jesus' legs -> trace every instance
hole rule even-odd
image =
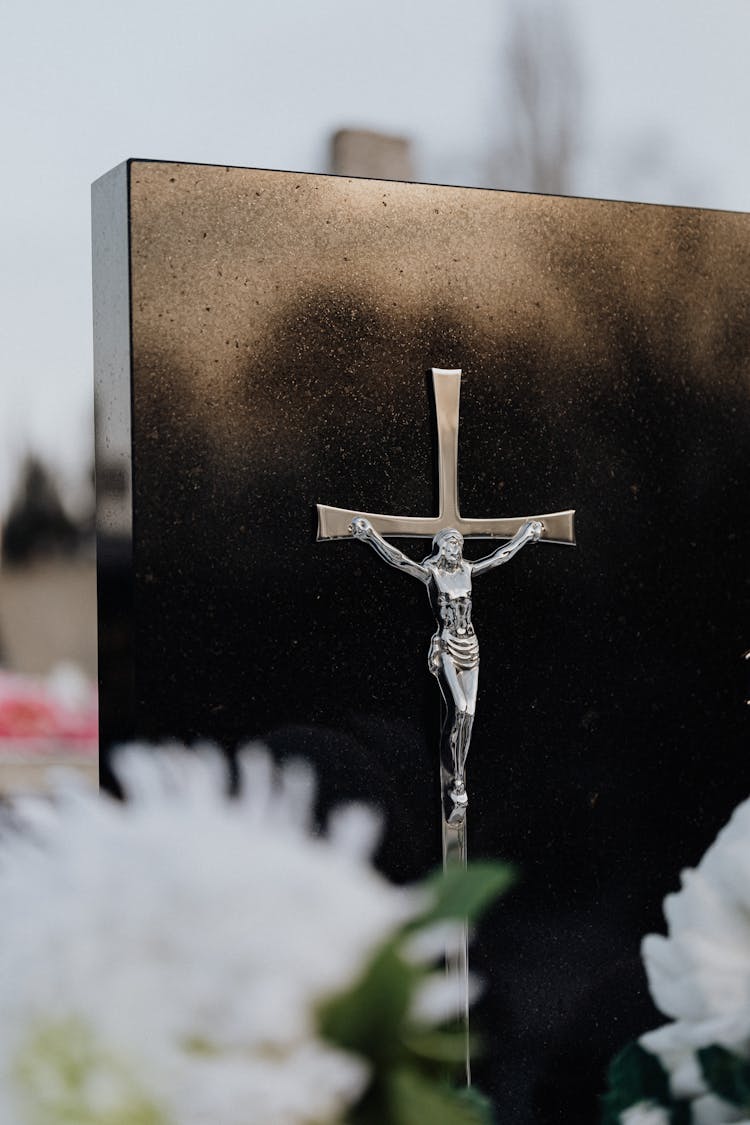
[[[470,742],[476,703],[478,680],[478,668],[459,670],[449,654],[443,652],[438,678],[445,704],[446,712],[441,735],[441,750],[444,797],[444,813],[449,821],[463,818],[468,801],[465,782],[465,769]]]

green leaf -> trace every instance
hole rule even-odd
[[[406,1032],[403,1036],[404,1044],[413,1055],[425,1060],[444,1063],[464,1064],[466,1056],[467,1037],[464,1031],[419,1030]],[[477,1058],[480,1045],[476,1036],[469,1036],[469,1047],[471,1058]]]
[[[382,1125],[436,1125],[492,1125],[492,1116],[488,1104],[484,1099],[458,1091],[427,1078],[414,1069],[400,1069],[389,1077],[387,1088],[388,1113],[382,1120]]]
[[[613,1060],[608,1071],[608,1091],[603,1100],[603,1125],[620,1125],[620,1115],[629,1108],[643,1102],[669,1109],[673,1105],[668,1076],[659,1059],[645,1050],[639,1043],[633,1042],[626,1046]]]
[[[744,1110],[750,1110],[750,1062],[719,1045],[713,1045],[698,1051],[697,1055],[705,1082],[712,1091],[726,1101]]]
[[[325,1039],[362,1057],[370,1063],[373,1079],[360,1102],[347,1116],[348,1125],[491,1125],[492,1115],[488,1104],[476,1093],[453,1089],[447,1080],[464,1065],[466,1037],[459,1031],[416,1027],[409,1017],[415,991],[428,972],[400,953],[407,935],[429,924],[447,920],[475,920],[481,912],[513,883],[514,873],[507,865],[489,862],[472,864],[467,870],[458,868],[432,878],[426,885],[432,901],[425,914],[405,927],[395,938],[380,949],[353,988],[325,1002],[318,1011],[320,1033]]]
[[[456,867],[437,873],[427,880],[426,887],[434,896],[433,906],[414,926],[419,927],[438,921],[467,919],[475,922],[492,902],[504,894],[515,881],[516,873],[510,865],[487,861],[470,863],[466,869]]]
[[[344,1049],[360,1054],[371,1060],[378,1066],[403,1049],[401,1037],[415,985],[420,976],[420,970],[404,961],[399,955],[394,944],[390,943],[378,952],[358,983],[347,992],[327,1002],[319,1012],[320,1029],[323,1036]]]
[[[488,1124],[486,1125],[494,1125],[495,1119],[494,1112],[489,1099],[479,1092],[476,1087],[472,1086],[461,1090],[457,1093],[457,1100],[465,1102],[474,1107],[475,1111],[480,1114],[479,1120]]]

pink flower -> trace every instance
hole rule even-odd
[[[96,753],[98,739],[97,689],[76,669],[70,666],[61,666],[45,679],[36,679],[0,670],[0,751],[3,743],[12,742],[14,750],[35,753],[74,748],[78,751]]]

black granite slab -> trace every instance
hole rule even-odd
[[[624,1040],[656,1023],[637,958],[640,935],[660,923],[660,902],[749,789],[742,653],[748,646],[748,441],[750,430],[750,219],[747,215],[135,160],[109,173],[93,187],[99,498],[100,656],[103,752],[124,738],[213,738],[229,749],[261,735],[280,753],[307,754],[322,773],[322,804],[361,796],[383,807],[390,827],[378,860],[393,878],[413,879],[434,865],[439,857],[436,688],[425,664],[432,623],[423,591],[354,542],[315,543],[315,502],[408,515],[434,512],[434,435],[426,379],[429,367],[462,368],[459,486],[462,510],[477,517],[577,508],[578,546],[530,548],[476,585],[475,620],[482,647],[479,707],[470,757],[470,853],[511,858],[524,875],[519,889],[495,910],[479,937],[474,961],[490,984],[481,1011],[492,1047],[480,1081],[494,1093],[501,1121],[593,1123],[605,1060]],[[426,542],[401,540],[399,545],[421,559]]]

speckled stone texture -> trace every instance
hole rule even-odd
[[[470,756],[470,853],[510,858],[523,874],[519,889],[493,912],[478,939],[474,963],[489,985],[478,1014],[491,1048],[479,1080],[496,1096],[499,1120],[519,1125],[594,1123],[605,1060],[629,1037],[657,1023],[637,957],[640,934],[661,924],[660,902],[683,866],[694,862],[749,786],[742,653],[750,644],[747,571],[750,410],[750,218],[744,215],[240,169],[137,161],[120,170],[122,221],[127,206],[129,249],[103,218],[95,226],[98,286],[130,294],[131,332],[120,296],[98,319],[99,451],[132,447],[132,560],[104,535],[101,568],[103,729],[106,744],[128,735],[216,739],[230,749],[249,737],[265,736],[279,752],[308,755],[321,771],[323,806],[355,796],[381,805],[389,827],[379,862],[397,879],[417,877],[439,859],[438,693],[425,663],[432,622],[423,590],[355,542],[315,542],[314,503],[414,515],[434,512],[434,431],[426,377],[429,367],[462,368],[459,483],[462,511],[482,517],[577,508],[578,548],[536,546],[475,584],[475,620],[482,650],[479,707]],[[400,540],[401,547],[421,559],[428,542]]]

